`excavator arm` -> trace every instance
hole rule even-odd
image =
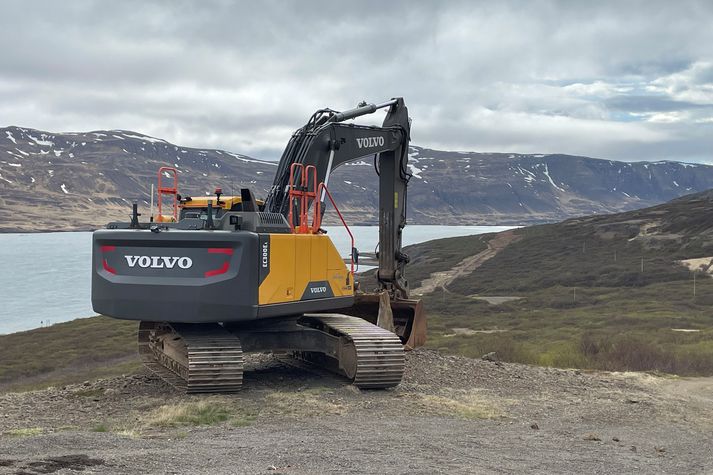
[[[407,109],[402,98],[396,98],[380,104],[361,104],[357,108],[342,112],[325,109],[316,112],[305,126],[294,133],[281,158],[273,185],[265,202],[265,210],[288,216],[290,203],[288,196],[290,176],[292,164],[312,165],[316,168],[317,182],[323,182],[328,185],[331,173],[340,165],[374,155],[376,172],[379,176],[379,265],[377,275],[380,289],[387,291],[392,299],[409,299],[409,290],[404,270],[409,258],[402,251],[402,232],[406,222],[407,185],[411,176],[407,168],[410,122]],[[369,114],[384,108],[389,109],[381,127],[352,124],[345,121]],[[315,183],[297,183],[297,185],[309,189],[314,189]]]

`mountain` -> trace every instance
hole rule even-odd
[[[0,128],[0,229],[4,231],[41,231],[65,229],[93,229],[112,219],[126,218],[132,201],[137,199],[147,215],[151,183],[155,183],[157,168],[166,165],[178,167],[182,194],[211,193],[215,186],[229,193],[245,186],[253,188],[258,197],[264,197],[272,182],[277,163],[226,151],[184,147],[134,132],[118,130],[77,133],[51,133],[20,127]],[[576,216],[614,212],[654,205],[685,194],[713,188],[713,166],[673,162],[644,162],[630,163],[563,155],[535,155],[440,151],[411,146],[410,155],[409,222],[413,224],[522,224],[554,221]],[[338,168],[330,179],[330,187],[341,209],[351,224],[376,223],[378,194],[371,156],[363,160]]]

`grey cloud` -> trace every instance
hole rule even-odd
[[[678,111],[692,109],[707,109],[713,112],[713,104],[707,105],[699,104],[691,102],[675,100],[668,97],[655,96],[651,95],[620,95],[605,100],[604,103],[608,108],[628,112],[648,112],[671,111]]]
[[[132,129],[186,145],[224,148],[265,158],[277,158],[290,135],[318,107],[348,108],[361,99],[375,100],[404,95],[414,119],[414,141],[420,145],[453,149],[534,152],[561,152],[624,159],[673,159],[710,160],[710,102],[713,4],[704,1],[672,2],[656,1],[613,2],[517,1],[494,2],[366,1],[362,2],[115,1],[4,1],[0,25],[0,44],[4,45],[0,73],[0,125],[14,124],[59,131],[110,128]],[[657,112],[679,113],[675,123],[662,124]],[[638,122],[624,123],[621,114],[637,118]]]

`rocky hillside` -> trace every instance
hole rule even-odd
[[[571,217],[636,209],[661,203],[677,197],[713,187],[713,170],[712,166],[667,161],[663,162],[621,162],[566,155],[530,155],[463,152],[445,152],[414,147],[411,154],[410,166],[415,178],[411,196],[412,214],[419,218],[430,212],[432,217],[445,210],[457,221],[467,223],[474,218],[479,222],[516,224],[549,221],[557,221]]]
[[[264,196],[272,182],[276,163],[225,151],[183,147],[133,132],[117,130],[80,133],[51,133],[16,127],[0,128],[0,231],[20,230],[89,229],[102,225],[108,220],[126,217],[132,199],[147,207],[151,184],[155,182],[158,167],[168,165],[178,167],[182,189],[187,194],[209,193],[218,185],[228,192],[247,186],[252,187],[259,197]],[[673,162],[627,163],[561,155],[531,155],[436,151],[413,146],[410,155],[410,168],[413,175],[409,197],[409,221],[416,224],[523,224],[558,220],[574,216],[634,209],[660,203],[685,194],[713,188],[713,167]],[[351,223],[375,223],[378,194],[371,158],[337,169],[331,181],[331,188]]]

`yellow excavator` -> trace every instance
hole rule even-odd
[[[179,196],[176,171],[167,167],[159,170],[158,216],[142,223],[135,204],[130,222],[113,222],[93,234],[92,302],[95,312],[115,318],[139,320],[139,351],[145,364],[174,386],[190,392],[234,392],[242,386],[244,352],[273,351],[343,374],[361,388],[387,388],[400,384],[404,370],[404,351],[425,344],[426,319],[421,300],[410,300],[405,268],[410,258],[402,251],[402,232],[406,223],[406,195],[410,174],[407,167],[410,120],[402,97],[379,104],[364,104],[343,112],[321,108],[293,135],[280,159],[272,187],[264,201],[255,199],[251,189],[240,189],[240,196],[225,196],[216,188],[215,197],[195,198]],[[350,231],[328,189],[330,173],[344,163],[373,156],[379,183],[379,242],[375,289],[363,289],[354,271],[360,259],[353,240],[347,266],[322,226],[327,199],[351,237]],[[388,109],[382,126],[358,125],[347,121],[383,109]],[[161,208],[167,194],[170,199],[170,213]]]

